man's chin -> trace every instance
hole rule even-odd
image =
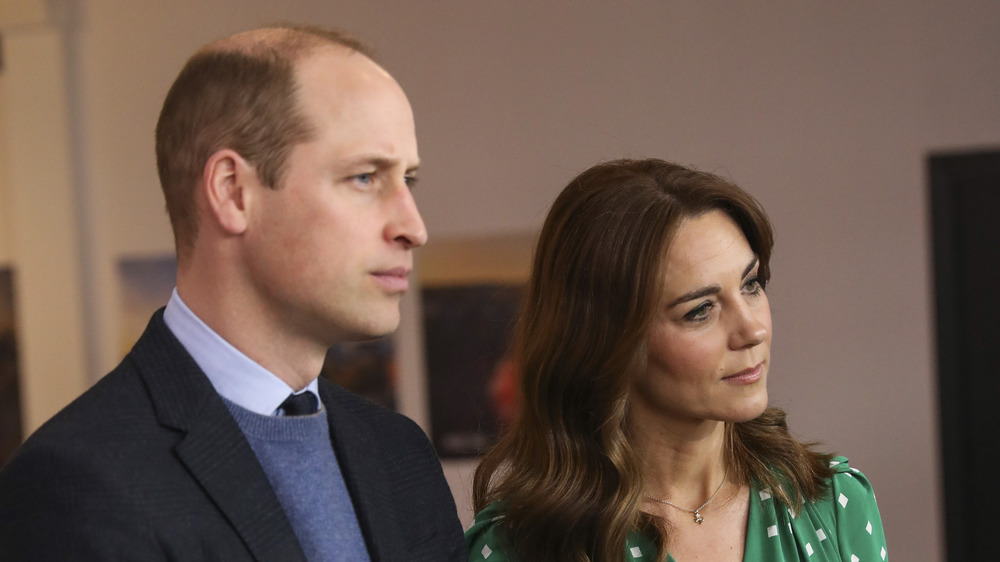
[[[399,318],[397,317],[391,320],[387,319],[383,322],[373,323],[361,326],[357,326],[351,331],[347,333],[342,341],[353,342],[362,342],[369,341],[387,336],[392,334],[399,328]]]

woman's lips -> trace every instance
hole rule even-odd
[[[763,361],[755,366],[726,377],[722,379],[727,382],[733,384],[745,385],[754,383],[760,380],[763,376]]]

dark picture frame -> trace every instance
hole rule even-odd
[[[530,270],[531,255],[535,237],[530,234],[513,234],[493,237],[474,237],[439,240],[421,250],[419,266],[425,367],[428,391],[431,440],[441,457],[448,459],[474,458],[480,455],[491,445],[512,417],[516,399],[517,373],[508,352],[509,340],[521,302]]]

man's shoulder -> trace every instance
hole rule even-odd
[[[68,478],[72,480],[77,472],[82,473],[89,462],[105,470],[114,463],[110,460],[126,452],[143,455],[153,448],[162,446],[161,441],[173,439],[159,423],[154,399],[137,357],[142,355],[137,345],[107,374],[45,422],[28,437],[3,469],[7,474],[15,470],[35,471],[39,469],[50,472],[69,472]],[[156,334],[157,322],[163,323],[158,312],[150,322],[150,326],[140,340],[148,348],[170,347],[160,345],[161,336]]]
[[[45,498],[78,497],[84,489],[102,489],[107,483],[125,476],[118,471],[125,466],[116,461],[118,447],[123,443],[149,442],[137,436],[153,416],[140,381],[132,368],[120,365],[34,431],[0,471],[0,496],[6,504],[44,502]]]
[[[56,439],[76,440],[91,432],[106,427],[118,425],[137,415],[141,415],[150,412],[148,394],[134,366],[126,357],[120,365],[103,377],[39,427],[25,442],[26,447],[38,441]]]
[[[363,508],[388,515],[382,526],[391,521],[402,526],[404,540],[412,549],[413,559],[465,560],[466,556],[454,501],[439,460],[426,435],[416,422],[401,414],[371,402],[321,378],[320,392],[330,416],[331,430],[339,462],[349,485],[359,489],[359,496],[368,498]]]
[[[22,465],[30,470],[53,469],[85,463],[88,458],[100,459],[106,451],[122,442],[134,442],[145,427],[155,425],[155,416],[149,397],[137,372],[127,359],[121,364],[35,430],[15,453],[6,469]],[[53,462],[61,457],[66,463]]]
[[[320,395],[327,407],[334,410],[338,417],[348,418],[353,422],[365,424],[375,429],[379,429],[384,427],[397,430],[401,428],[419,429],[418,425],[410,418],[345,389],[325,379],[321,378],[319,382]]]
[[[420,458],[440,469],[438,458],[426,434],[420,426],[411,418],[368,400],[324,379],[320,379],[320,394],[328,410],[336,441],[340,440],[342,447],[351,444],[368,448],[375,448],[394,458],[409,457]]]

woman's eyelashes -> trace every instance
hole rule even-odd
[[[709,314],[715,305],[712,301],[705,301],[687,313],[683,317],[685,321],[694,323],[701,322],[709,318]]]
[[[757,274],[747,279],[743,286],[743,291],[745,294],[758,295],[764,290],[764,283]]]

